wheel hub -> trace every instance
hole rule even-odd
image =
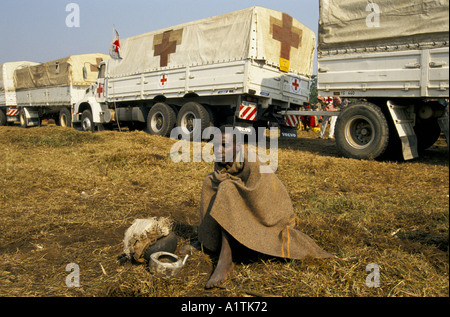
[[[345,136],[348,142],[352,147],[360,149],[364,148],[370,145],[374,138],[374,136],[372,132],[374,128],[371,123],[368,119],[362,116],[357,116],[350,120],[347,124],[345,130]]]
[[[164,122],[164,118],[162,113],[159,111],[153,115],[151,122],[152,130],[156,132],[160,132],[163,127]]]
[[[85,118],[82,123],[83,129],[84,131],[88,131],[91,130],[92,125],[90,120],[88,119],[90,118]]]
[[[188,112],[184,114],[181,121],[182,123],[182,129],[186,131],[184,132],[190,133],[194,131],[195,126],[194,121],[196,118],[195,114],[192,112]]]

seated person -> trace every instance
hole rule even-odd
[[[332,257],[332,255],[322,249],[309,237],[298,230],[294,229],[296,218],[290,198],[286,189],[274,173],[261,173],[259,160],[251,161],[242,144],[237,144],[236,134],[232,132],[232,127],[221,127],[222,136],[220,144],[215,152],[216,160],[214,171],[205,178],[202,189],[200,207],[200,223],[198,229],[198,236],[197,249],[200,242],[207,249],[213,251],[220,251],[218,262],[214,271],[207,283],[205,288],[211,288],[226,280],[233,267],[232,248],[232,241],[236,241],[243,246],[256,252],[276,257],[295,259]],[[232,157],[231,161],[225,161],[226,157]],[[189,250],[189,245],[184,251]]]

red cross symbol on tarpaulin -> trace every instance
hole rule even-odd
[[[164,88],[166,85],[168,81],[168,77],[167,74],[164,74],[160,75],[160,84],[159,82],[160,87]]]
[[[300,83],[298,79],[296,78],[291,78],[291,91],[295,93],[299,93],[300,91]]]
[[[300,44],[302,39],[302,35],[303,31],[293,26],[293,18],[284,12],[282,15],[282,21],[279,20],[271,16],[271,31],[273,39],[281,42],[281,46],[280,57],[284,59],[289,60],[291,47],[298,48]]]
[[[153,41],[154,56],[160,56],[160,67],[164,67],[168,65],[169,61],[169,55],[176,52],[177,45],[181,44],[183,29],[173,30],[167,31],[161,34],[155,35]]]
[[[103,92],[102,84],[100,83],[99,82],[97,90],[98,96],[98,98],[101,98],[101,95]]]

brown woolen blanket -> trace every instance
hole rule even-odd
[[[219,164],[215,163],[215,171],[207,176],[203,183],[200,207],[200,223],[198,229],[198,238],[204,247],[212,251],[220,251],[221,241],[221,227],[243,245],[255,251],[272,256],[295,259],[303,259],[307,257],[318,258],[332,257],[332,255],[322,249],[308,236],[294,228],[296,219],[291,200],[285,187],[274,173],[260,173],[260,162],[249,162],[246,153],[243,162],[234,162],[231,167],[225,168]]]

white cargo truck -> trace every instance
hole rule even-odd
[[[443,0],[320,0],[318,59],[318,94],[324,96],[337,96],[355,101],[348,107],[339,113],[335,129],[335,136],[337,147],[344,156],[355,158],[373,158],[382,157],[396,151],[402,154],[405,161],[419,156],[420,151],[433,145],[442,131],[446,135],[448,144],[448,113],[444,107],[449,97],[449,0]]]
[[[184,24],[115,41],[114,51],[118,57],[101,63],[97,83],[91,86],[86,96],[75,104],[72,121],[84,130],[102,128],[112,122],[121,125],[146,127],[151,134],[167,136],[176,125],[188,136],[195,130],[194,119],[201,119],[201,130],[211,125],[219,126],[225,123],[232,123],[246,131],[250,127],[266,126],[270,122],[284,123],[284,118],[278,111],[299,107],[309,99],[310,79],[312,74],[315,33],[287,14],[259,7],[253,7],[247,9]]]
[[[20,121],[21,127],[37,126],[41,124],[41,120],[50,118],[55,119],[56,123],[62,126],[71,126],[71,113],[72,107],[77,101],[83,97],[90,85],[96,81],[98,70],[98,66],[104,59],[109,59],[109,55],[92,53],[94,54],[90,54],[74,55],[60,59],[39,64],[31,65],[19,68],[14,71],[14,83],[17,110],[15,114],[16,119],[11,119]]]
[[[23,61],[18,62],[10,62],[0,65],[0,126],[8,125],[18,120],[18,115],[19,111],[17,106],[16,97],[16,93],[14,83],[14,72],[16,69],[38,64],[33,62]]]

